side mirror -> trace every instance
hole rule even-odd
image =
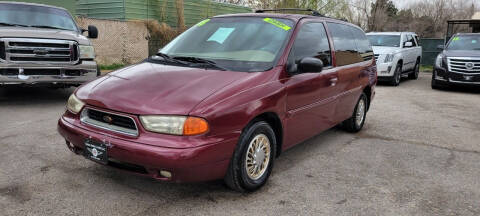
[[[88,38],[94,39],[98,38],[98,30],[95,26],[91,25],[89,25],[88,28],[88,30],[82,29],[82,33],[86,31],[88,31]]]
[[[309,57],[308,57],[301,59],[298,63],[297,68],[298,72],[296,73],[318,73],[322,71],[324,66],[322,60],[315,58]]]
[[[445,48],[445,45],[439,45],[438,44],[437,49],[442,50],[446,49]]]
[[[404,48],[406,48],[413,47],[413,43],[411,42],[405,42],[404,44]]]

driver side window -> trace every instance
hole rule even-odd
[[[293,61],[296,63],[303,58],[308,57],[316,58],[322,60],[324,67],[332,66],[330,46],[324,25],[321,23],[307,23],[302,25],[301,29],[297,35],[289,57],[289,62],[293,63]]]

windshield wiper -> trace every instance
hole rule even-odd
[[[8,23],[0,22],[0,25],[7,26],[15,26],[26,27],[30,27],[28,25],[16,24],[12,23]]]
[[[217,69],[224,70],[224,71],[229,70],[225,68],[221,66],[220,66],[215,62],[207,59],[195,57],[181,56],[177,56],[172,58],[175,58],[173,59],[184,61],[193,63],[198,64],[205,64]]]
[[[166,54],[159,52],[157,54],[149,58],[150,61],[161,61],[171,63],[179,64],[184,65],[188,65],[188,63],[177,60]]]
[[[63,30],[69,30],[71,29],[67,29],[58,27],[51,26],[41,25],[32,25],[27,27],[42,28],[54,29]]]

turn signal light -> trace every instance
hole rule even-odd
[[[188,117],[185,121],[183,131],[183,135],[196,135],[205,133],[209,130],[209,126],[205,119],[194,117]]]

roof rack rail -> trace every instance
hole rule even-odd
[[[260,9],[255,11],[255,13],[262,13],[274,11],[302,11],[311,12],[311,15],[315,16],[324,17],[324,15],[315,10],[310,9],[292,8],[279,8],[277,9]]]

